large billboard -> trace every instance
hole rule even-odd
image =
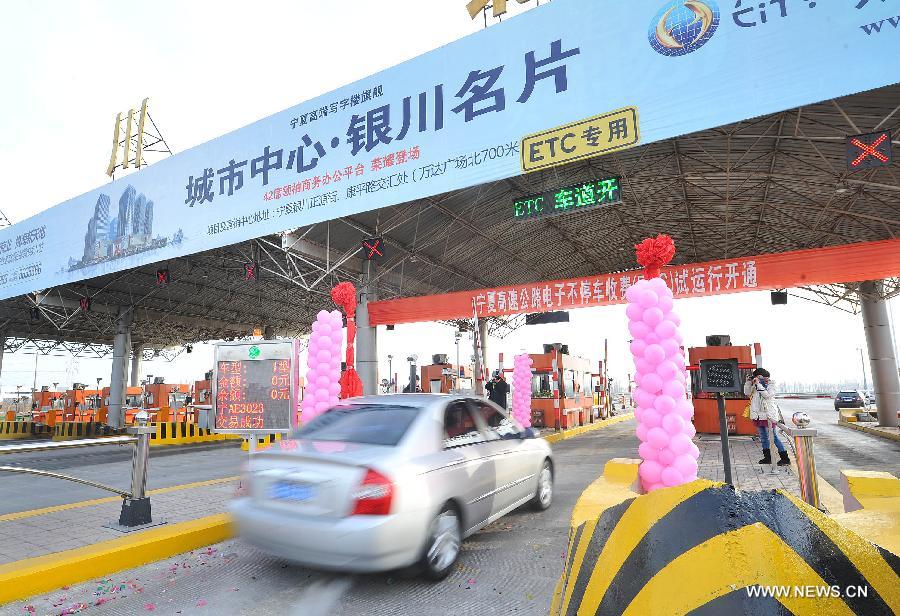
[[[589,125],[572,138],[527,145],[533,163],[568,144],[603,152],[605,144],[632,144],[628,131],[639,131],[641,143],[648,143],[753,117],[900,82],[900,2],[893,0],[766,1],[644,0],[637,2],[557,0],[402,64],[262,120],[63,203],[0,232],[0,299],[230,244],[260,236],[520,174],[525,163],[520,140],[624,109],[634,109],[634,125],[621,118]]]

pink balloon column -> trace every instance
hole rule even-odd
[[[527,428],[531,426],[531,398],[532,376],[531,368],[533,361],[531,357],[527,354],[522,354],[514,357],[513,385],[513,417],[518,423]]]
[[[628,327],[633,338],[631,349],[635,362],[637,436],[640,440],[639,453],[642,460],[639,473],[644,491],[651,492],[659,488],[681,485],[696,479],[699,450],[692,440],[696,432],[692,423],[693,407],[686,395],[689,379],[679,331],[680,319],[673,309],[673,294],[663,279],[659,277],[661,267],[669,263],[674,256],[674,244],[669,236],[662,235],[646,240],[637,247],[639,263],[645,267],[644,278],[626,291]]]
[[[323,310],[317,314],[317,320],[313,323],[308,350],[306,386],[301,406],[301,421],[307,422],[319,415],[329,408],[337,404],[341,390],[340,381],[341,350],[343,339],[343,324],[341,312],[337,310],[330,312]]]

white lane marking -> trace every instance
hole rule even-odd
[[[334,578],[316,581],[304,590],[298,600],[291,608],[289,612],[290,616],[331,616],[333,610],[344,594],[349,590],[353,583],[353,579],[348,576]]]

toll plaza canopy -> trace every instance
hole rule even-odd
[[[817,266],[830,276],[794,276],[792,284],[852,282],[900,273],[900,184],[890,150],[900,124],[900,37],[896,36],[896,8],[882,2],[841,1],[739,8],[707,0],[624,3],[557,0],[417,58],[203,144],[0,230],[0,327],[9,340],[109,344],[123,306],[133,317],[131,341],[158,347],[200,340],[245,336],[252,328],[271,326],[280,334],[304,334],[317,310],[331,305],[327,292],[333,282],[371,275],[370,286],[385,300],[472,290],[477,310],[497,315],[564,307],[557,287],[550,302],[530,299],[490,311],[488,289],[546,281],[566,281],[566,299],[597,298],[594,276],[635,269],[632,246],[650,234],[669,233],[678,245],[686,295],[741,290],[787,286],[785,278],[759,285],[755,257],[797,251],[778,267],[799,268],[821,248],[879,242],[855,247],[853,267]],[[604,278],[602,297],[621,292],[622,275]],[[369,238],[382,238],[376,254],[362,246]],[[578,279],[576,297],[567,285]]]

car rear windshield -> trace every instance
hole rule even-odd
[[[298,439],[357,443],[390,446],[397,446],[420,410],[414,407],[382,404],[374,405],[351,404],[334,407],[301,427],[291,438]]]
[[[842,396],[847,396],[845,397],[854,396],[854,397],[858,396],[858,393],[854,391],[842,391],[837,395]]]

